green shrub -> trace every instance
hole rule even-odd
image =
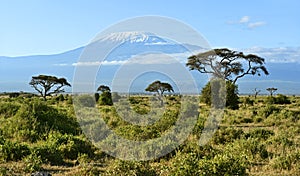
[[[64,94],[58,94],[60,95],[55,98],[57,102],[58,101],[64,101],[65,99],[63,95]]]
[[[101,93],[99,100],[98,100],[100,105],[106,105],[110,106],[113,105],[112,96],[110,92],[105,91]]]
[[[11,142],[12,141],[5,141],[3,145],[2,143],[0,146],[0,159],[3,161],[18,161],[22,159],[24,157],[30,154],[30,150],[27,144]]]
[[[243,133],[244,132],[240,129],[230,128],[226,128],[224,129],[220,129],[217,131],[216,132],[213,138],[213,142],[217,144],[224,144],[228,142],[231,142],[242,137]]]
[[[266,102],[268,104],[291,104],[291,102],[287,96],[280,94],[279,93],[276,97],[272,96],[267,97]]]
[[[56,148],[61,154],[64,159],[69,159],[73,160],[77,159],[78,155],[81,154],[86,154],[90,157],[92,157],[95,150],[91,143],[86,139],[82,136],[74,136],[70,134],[66,134],[62,135],[61,133],[50,133],[47,139],[46,143],[47,143],[51,146]]]
[[[223,105],[223,99],[224,95],[219,95],[220,91],[222,91],[224,88],[219,80],[210,80],[212,81],[208,82],[202,90],[201,92],[201,96],[200,101],[207,104],[207,105],[211,105],[212,103],[211,97],[212,98],[214,98],[214,106]],[[230,109],[238,109],[239,107],[238,87],[229,81],[226,81],[226,107],[228,107]],[[214,89],[214,95],[213,95],[211,90],[212,86]]]
[[[263,140],[267,140],[269,137],[274,135],[275,134],[274,132],[270,130],[264,129],[258,128],[260,129],[255,129],[250,131],[249,133],[245,134],[245,137],[248,138],[257,138]]]
[[[40,100],[26,104],[22,104],[16,115],[9,119],[6,123],[3,130],[6,136],[17,137],[21,141],[29,141],[33,142],[47,136],[50,131],[58,131],[62,133],[74,134],[78,134],[80,131],[79,126],[75,118],[71,117],[68,117],[67,113],[63,111],[59,111],[59,110],[53,107],[48,105],[44,102]]]
[[[95,101],[98,102],[100,97],[99,93],[95,93],[94,95],[95,97]]]
[[[267,105],[266,107],[262,108],[260,112],[262,116],[262,117],[266,118],[272,114],[274,113],[278,113],[280,110],[279,108],[273,105]]]
[[[244,98],[243,102],[244,106],[250,105],[251,106],[255,105],[254,104],[254,100],[252,100],[248,97],[247,97],[245,98]]]
[[[23,158],[23,160],[25,164],[25,170],[26,172],[30,172],[30,173],[32,172],[41,170],[42,162],[41,156],[39,156],[35,153],[31,153],[31,154]]]
[[[242,118],[240,122],[243,123],[253,123],[253,119],[251,118],[245,117],[243,118]]]
[[[48,163],[52,165],[60,165],[64,164],[63,155],[56,145],[44,143],[45,144],[42,144],[33,148],[33,153],[36,153],[36,155],[41,157],[42,162],[48,164]]]
[[[244,153],[248,158],[248,160],[252,160],[253,161],[256,159],[265,159],[269,157],[269,153],[266,148],[266,144],[261,141],[260,139],[256,138],[250,138],[246,139],[241,139],[236,141],[228,146],[232,149],[230,150],[232,150],[239,153]]]
[[[190,176],[197,175],[201,176],[214,175],[228,175],[226,176],[235,175],[248,175],[246,171],[249,165],[245,156],[243,155],[235,155],[228,151],[223,151],[222,153],[218,154],[211,158],[200,158],[194,153],[179,153],[172,161],[172,165],[170,169],[171,171],[169,175],[174,175],[178,176],[185,175]]]
[[[3,116],[4,118],[8,118],[14,116],[16,114],[20,107],[20,105],[16,103],[12,102],[0,102],[0,117]]]
[[[126,175],[135,175],[152,176],[156,176],[157,174],[155,170],[150,166],[148,162],[127,161],[116,160],[108,167],[109,168],[105,171],[105,175],[113,176]]]
[[[271,162],[272,167],[276,169],[287,170],[291,170],[294,166],[295,168],[297,164],[299,165],[300,154],[299,151],[291,154],[287,154],[283,156],[281,156],[274,158]]]

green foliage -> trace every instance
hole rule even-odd
[[[129,99],[130,104],[133,110],[137,113],[141,115],[146,114],[148,114],[150,112],[150,108],[149,106],[150,102],[149,101],[149,97],[135,96],[130,96]]]
[[[20,104],[13,102],[0,102],[0,117],[3,116],[1,117],[8,118],[14,116],[16,114],[20,107]]]
[[[152,168],[150,166],[147,162],[128,161],[125,161],[117,160],[112,163],[111,164],[107,170],[106,169],[105,175],[114,176],[124,175],[125,176],[139,175],[148,176],[155,176],[157,175],[156,171]]]
[[[267,140],[269,137],[274,135],[274,132],[270,130],[264,129],[258,129],[260,128],[252,130],[244,136],[247,138],[257,138],[263,140]]]
[[[56,98],[57,101],[64,101],[65,99],[64,95],[63,94],[59,94]]]
[[[299,97],[288,97],[292,103],[282,105],[274,104],[265,104],[267,97],[259,96],[255,104],[251,105],[247,103],[247,108],[242,108],[238,111],[224,109],[225,115],[221,125],[214,135],[210,142],[203,146],[198,146],[199,138],[210,112],[210,107],[198,105],[198,97],[193,97],[190,103],[185,103],[183,98],[179,96],[166,96],[164,110],[160,113],[143,114],[139,117],[141,121],[152,117],[153,123],[145,126],[141,125],[133,125],[124,119],[135,113],[130,111],[135,106],[139,111],[159,108],[159,101],[156,106],[150,106],[150,96],[136,96],[128,101],[123,101],[126,97],[120,98],[117,105],[127,103],[128,107],[121,114],[114,106],[96,106],[96,112],[101,112],[101,117],[105,122],[100,122],[88,115],[84,117],[82,124],[91,124],[83,127],[96,131],[86,135],[95,136],[95,140],[101,144],[107,142],[117,146],[120,142],[103,130],[101,125],[106,125],[118,135],[128,139],[142,141],[157,138],[165,134],[178,120],[178,116],[185,111],[183,118],[188,118],[200,112],[199,116],[191,135],[172,152],[158,159],[145,162],[129,161],[121,161],[105,154],[91,143],[86,137],[82,135],[75,118],[74,110],[68,102],[72,100],[72,96],[64,95],[65,101],[59,101],[53,96],[54,104],[50,101],[44,102],[35,97],[31,98],[0,98],[0,175],[23,175],[44,169],[63,175],[261,175],[273,173],[280,175],[296,175],[300,172],[299,152],[298,148],[300,131],[298,127],[300,120]],[[173,139],[164,141],[163,147],[175,147]],[[158,149],[153,152],[140,151],[147,156],[161,153]],[[232,119],[237,120],[240,124],[233,127]],[[122,147],[116,149],[116,151],[129,152]],[[81,110],[89,112],[92,108],[85,107]],[[248,97],[241,97],[243,103]]]
[[[261,72],[267,75],[269,74],[264,64],[264,58],[251,54],[246,55],[242,52],[235,51],[225,48],[215,49],[211,50],[195,55],[190,56],[186,65],[192,70],[196,70],[202,73],[208,73],[218,78],[225,79],[234,83],[235,84],[237,80],[247,75],[256,75],[260,76]]]
[[[77,134],[80,132],[78,124],[73,117],[68,117],[68,114],[66,112],[62,112],[48,105],[42,101],[38,100],[26,104],[22,104],[17,113],[12,117],[5,122],[5,126],[3,127],[6,136],[19,138],[19,140],[24,141],[35,141],[44,137],[51,131],[58,131],[64,133],[73,134]]]
[[[48,163],[52,165],[60,165],[64,164],[63,155],[59,149],[58,149],[57,145],[46,143],[44,143],[42,144],[32,148],[33,153],[34,153],[38,156],[40,156],[43,163]]]
[[[248,97],[247,97],[245,98],[244,98],[243,102],[244,106],[248,106],[246,105],[253,106],[254,104],[254,100],[252,100]]]
[[[111,92],[105,91],[103,92],[102,92],[98,101],[100,105],[106,105],[110,106],[113,105],[112,97]]]
[[[178,176],[185,175],[190,176],[197,175],[201,176],[214,175],[228,175],[226,176],[235,175],[248,175],[246,171],[249,165],[244,155],[235,155],[230,152],[225,150],[221,153],[217,154],[211,158],[203,157],[205,158],[200,158],[194,153],[188,153],[176,155],[172,162],[173,163],[171,173],[170,175],[174,175]]]
[[[92,157],[95,150],[90,142],[82,136],[74,136],[70,134],[66,134],[62,135],[61,133],[50,133],[47,139],[47,143],[51,146],[55,147],[61,154],[64,159],[69,159],[73,160],[77,159],[78,155],[81,154],[86,154],[91,157]]]
[[[48,163],[52,165],[62,165],[66,159],[71,160],[75,160],[77,159],[79,155],[84,154],[88,155],[89,157],[93,157],[95,149],[89,141],[82,136],[74,136],[70,134],[63,134],[55,132],[54,133],[50,133],[45,142],[42,142],[37,145],[33,147],[32,152],[34,154],[38,156],[36,157],[40,157],[43,163]]]
[[[266,102],[268,104],[291,104],[291,102],[287,96],[280,94],[279,93],[276,97],[272,96],[267,97]]]
[[[296,152],[292,154],[288,154],[274,158],[271,162],[272,167],[276,169],[287,170],[291,170],[293,166],[294,164],[294,166],[298,164],[299,166],[300,153],[298,152],[300,151]]]
[[[35,153],[31,153],[31,154],[23,158],[23,160],[25,164],[25,171],[31,173],[35,171],[37,171],[41,170],[42,166],[42,161],[41,156],[39,156]]]
[[[100,97],[99,93],[95,93],[94,96],[95,96],[95,100],[97,103]]]
[[[214,106],[218,105],[223,104],[224,98],[226,96],[226,107],[228,107],[230,109],[238,109],[239,107],[238,87],[229,81],[226,81],[226,91],[221,89],[224,89],[219,80],[210,80],[212,81],[208,82],[202,90],[201,92],[201,96],[200,101],[207,104],[208,105],[212,105],[212,98],[216,99],[215,100],[213,103]],[[212,91],[212,86],[214,89],[213,93]],[[222,95],[222,94],[226,94],[226,95]]]
[[[20,160],[24,157],[30,154],[30,150],[27,144],[21,143],[12,142],[7,140],[2,144],[0,146],[0,160],[7,162],[8,161],[16,161]]]
[[[243,131],[240,129],[230,128],[226,128],[224,129],[220,129],[216,132],[214,137],[213,138],[214,143],[219,144],[223,144],[234,141],[235,140],[241,138],[242,134],[243,136]]]
[[[267,105],[267,106],[262,108],[260,112],[261,116],[265,118],[266,118],[272,114],[275,113],[279,112],[280,110],[279,108],[273,105]]]

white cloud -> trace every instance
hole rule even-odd
[[[181,63],[185,63],[188,57],[192,55],[198,54],[198,53],[206,51],[207,50],[201,49],[203,50],[196,50],[192,52],[175,53],[173,54],[156,53],[140,55],[134,55],[129,58],[125,60],[100,61],[86,62],[81,62],[73,63],[72,66],[91,66],[110,65],[114,65],[133,64],[147,65],[154,64],[164,64]]]
[[[248,23],[250,19],[250,17],[248,16],[243,16],[239,21],[239,23]]]
[[[300,47],[287,47],[271,48],[254,47],[242,50],[242,51],[246,53],[251,53],[256,54],[266,59],[266,62],[277,63],[300,63]]]
[[[234,24],[239,25],[246,26],[246,28],[251,29],[257,28],[258,27],[263,26],[267,23],[263,21],[253,21],[255,22],[250,21],[250,16],[244,16],[242,17],[237,21],[228,21],[227,24],[234,25]]]
[[[81,62],[73,63],[72,66],[92,66],[107,65],[120,65],[125,63],[127,61],[119,61],[113,60],[115,61],[107,61],[99,62],[101,61],[89,62]]]
[[[249,29],[254,29],[254,28],[262,26],[266,24],[265,22],[261,21],[259,22],[257,22],[249,23],[248,26]]]
[[[63,67],[64,66],[68,66],[68,64],[66,63],[62,63],[60,64],[54,64],[54,66],[58,66]]]

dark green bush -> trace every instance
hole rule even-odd
[[[245,137],[248,138],[257,138],[263,140],[265,140],[269,138],[269,137],[274,135],[275,133],[273,131],[265,129],[258,128],[258,129],[251,130],[249,133],[245,134]]]
[[[225,95],[220,95],[220,93],[224,87],[222,87],[222,82],[221,82],[218,80],[213,80],[209,82],[208,82],[202,90],[201,92],[201,96],[200,101],[207,104],[207,105],[211,105],[212,104],[212,100],[210,99],[214,98],[213,104],[215,105],[213,106],[221,106],[225,103],[223,103]],[[230,109],[238,109],[239,107],[238,87],[231,82],[230,81],[226,81],[226,107],[228,107]],[[213,87],[214,89],[213,95],[211,89]]]
[[[91,142],[86,139],[82,136],[74,136],[70,134],[64,134],[53,132],[55,133],[50,133],[47,139],[46,143],[50,144],[50,146],[55,146],[57,149],[62,155],[64,159],[69,159],[73,160],[77,159],[78,155],[81,154],[86,154],[90,157],[92,157],[94,153],[95,149],[91,143]]]
[[[79,126],[75,118],[68,116],[67,112],[61,111],[53,107],[46,104],[46,102],[39,100],[24,104],[22,104],[16,115],[9,119],[9,121],[6,121],[3,129],[4,135],[12,138],[17,137],[21,141],[29,141],[33,142],[42,138],[46,137],[50,131],[58,131],[62,133],[73,134],[79,134],[80,130]]]
[[[30,150],[27,144],[13,142],[9,141],[5,141],[4,143],[0,145],[0,159],[3,161],[18,161],[22,159],[24,157],[30,154]]]
[[[178,176],[185,175],[190,176],[197,175],[201,176],[214,175],[248,175],[246,171],[249,166],[245,156],[241,155],[235,155],[227,151],[223,151],[222,153],[218,154],[211,158],[200,158],[194,153],[179,153],[172,161],[172,163],[170,175],[174,175]]]
[[[95,97],[95,101],[98,102],[100,97],[100,94],[99,93],[95,93],[94,95]]]
[[[272,167],[276,169],[287,170],[291,170],[293,166],[297,166],[299,163],[300,154],[299,151],[291,154],[287,154],[283,156],[280,156],[273,159],[271,163],[272,163]]]
[[[253,123],[253,119],[251,118],[245,117],[243,118],[242,118],[240,122],[243,123]]]
[[[250,105],[251,106],[255,105],[254,104],[254,100],[252,100],[248,97],[247,97],[245,98],[244,98],[243,102],[244,106]]]
[[[287,96],[280,94],[279,93],[276,97],[272,96],[267,97],[266,102],[268,104],[291,104],[291,102]]]
[[[111,92],[109,92],[105,91],[101,93],[99,100],[98,100],[100,105],[106,105],[110,106],[113,105],[112,97]]]
[[[42,166],[42,161],[41,156],[39,156],[35,153],[34,152],[29,155],[23,158],[23,160],[25,164],[25,171],[31,173],[35,171],[37,171],[41,170]]]
[[[217,144],[224,144],[228,142],[231,142],[237,139],[241,138],[244,133],[243,134],[243,130],[239,129],[231,128],[226,128],[224,129],[220,129],[217,131],[216,132],[213,138],[213,142]]]
[[[42,162],[48,164],[48,163],[52,165],[60,165],[64,164],[63,155],[56,145],[44,143],[44,144],[37,146],[32,149],[34,154],[35,152],[36,154],[36,155],[41,157]]]
[[[260,113],[262,117],[266,118],[272,114],[274,113],[278,113],[280,110],[279,108],[273,105],[268,105],[265,107],[261,108],[261,109]]]
[[[4,118],[8,118],[14,116],[17,112],[19,110],[20,106],[18,103],[10,102],[0,102],[0,117],[3,116]]]
[[[125,161],[117,160],[113,162],[105,172],[105,175],[113,176],[126,175],[133,175],[150,176],[154,176],[158,175],[154,169],[150,166],[148,162],[129,161]]]
[[[63,94],[58,94],[60,95],[56,97],[56,101],[64,101],[65,99]]]

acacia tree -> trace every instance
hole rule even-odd
[[[227,49],[228,48],[222,48],[220,49],[215,49],[195,55],[189,57],[186,66],[191,70],[196,70],[201,73],[205,73],[212,74],[214,78],[217,78],[217,80],[226,80],[226,89],[227,95],[237,95],[232,97],[226,96],[226,107],[233,107],[237,108],[239,104],[230,104],[230,102],[238,103],[237,89],[236,84],[237,80],[247,75],[256,75],[260,76],[262,72],[267,75],[269,74],[264,64],[265,59],[256,55],[252,54],[245,55],[244,53]],[[206,96],[207,98],[211,98],[211,91],[202,91],[202,96]],[[237,98],[235,101],[231,101],[233,97]],[[203,94],[203,92],[206,93],[208,94]]]
[[[272,87],[270,88],[265,89],[268,91],[269,91],[271,97],[272,97],[274,93],[279,89]]]
[[[234,84],[236,84],[237,80],[247,75],[256,75],[260,76],[262,71],[266,75],[270,74],[269,73],[264,65],[265,59],[256,55],[252,54],[245,55],[244,53],[227,49],[228,48],[222,48],[220,49],[215,49],[196,55],[190,56],[186,65],[192,70],[196,70],[202,73],[209,73],[214,75],[215,77],[224,79],[230,81]]]
[[[40,75],[38,76],[32,76],[32,78],[30,82],[29,83],[44,99],[45,101],[46,99],[46,97],[51,95],[59,93],[64,92],[63,86],[67,86],[71,87],[71,84],[67,82],[68,81],[64,78],[58,78],[54,76],[44,75]]]
[[[145,90],[145,91],[149,92],[153,92],[157,93],[158,97],[161,102],[161,105],[163,105],[163,99],[162,99],[164,92],[174,92],[173,88],[169,83],[161,82],[157,80],[157,81],[152,82]]]
[[[97,90],[98,91],[102,92],[98,99],[99,102],[100,100],[100,104],[103,105],[109,105],[109,106],[113,105],[111,90],[110,90],[109,86],[104,85],[100,85]],[[97,99],[96,100],[97,102]]]

